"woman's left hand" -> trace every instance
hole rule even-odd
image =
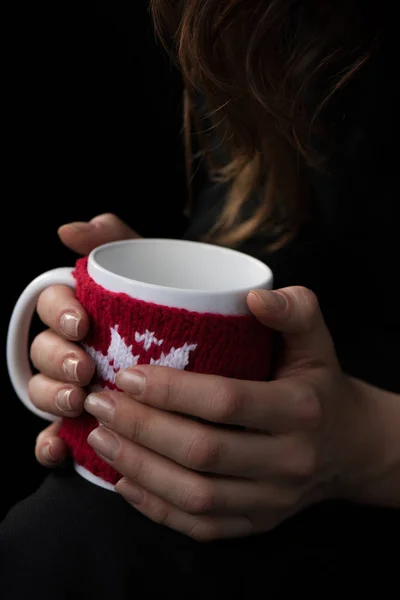
[[[109,391],[89,396],[85,404],[86,410],[98,418],[101,424],[88,438],[90,444],[102,458],[123,474],[115,489],[138,510],[151,519],[199,540],[246,536],[267,531],[302,509],[321,500],[339,496],[350,472],[357,472],[361,452],[355,424],[363,409],[352,382],[342,371],[337,360],[332,340],[325,324],[315,295],[305,288],[293,287],[272,292],[260,291],[248,295],[248,307],[264,325],[282,333],[283,345],[282,359],[273,381],[265,382],[244,381],[175,370],[170,368],[145,365],[119,372],[116,383],[126,393]],[[199,422],[183,415],[198,417],[211,423]],[[216,427],[210,423],[224,424],[229,427]]]

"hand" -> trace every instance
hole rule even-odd
[[[89,396],[85,403],[86,410],[98,418],[101,424],[87,439],[100,456],[111,464],[124,476],[115,489],[138,510],[151,519],[199,540],[244,536],[268,531],[292,515],[313,503],[338,495],[352,469],[357,472],[358,458],[357,420],[361,409],[351,380],[344,375],[337,360],[333,344],[314,294],[307,289],[293,287],[277,291],[251,293],[248,297],[249,308],[263,324],[282,333],[283,345],[282,359],[273,382],[242,381],[145,365],[119,372],[116,383],[124,392],[106,392]],[[212,422],[245,428],[215,427]],[[189,419],[183,415],[199,417],[210,424]]]
[[[30,351],[31,359],[35,367],[39,372],[30,379],[29,392],[32,403],[39,409],[58,416],[77,417],[82,411],[86,394],[83,386],[88,384],[94,374],[94,364],[89,355],[76,343],[86,336],[89,324],[86,312],[76,298],[73,290],[66,286],[50,286],[39,296],[37,311],[41,321],[50,328],[42,332],[33,340]],[[103,214],[87,222],[70,223],[61,227],[58,232],[61,240],[66,246],[79,254],[87,254],[98,245],[116,240],[138,237],[138,235],[113,214]],[[66,444],[57,436],[60,422],[54,422],[40,433],[36,442],[35,453],[38,461],[45,466],[54,466],[64,460],[67,454]]]

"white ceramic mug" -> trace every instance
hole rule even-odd
[[[246,300],[248,292],[253,289],[272,289],[273,275],[269,267],[257,259],[234,250],[199,242],[167,239],[135,239],[106,244],[93,250],[87,259],[79,259],[75,267],[54,269],[39,276],[26,287],[17,301],[10,320],[7,341],[7,367],[12,384],[21,401],[37,415],[49,420],[56,420],[53,416],[35,408],[29,398],[28,383],[32,375],[28,351],[29,328],[39,295],[47,286],[63,283],[76,289],[77,296],[87,311],[91,320],[91,332],[83,344],[96,363],[97,378],[93,385],[115,389],[115,374],[119,369],[147,363],[241,378],[262,379],[267,376],[270,356],[270,337],[266,329],[250,314]]]

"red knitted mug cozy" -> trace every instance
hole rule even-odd
[[[87,273],[87,258],[81,258],[76,263],[74,274],[76,281],[76,295],[90,317],[91,323],[90,331],[83,345],[95,362],[96,372],[90,386],[90,392],[107,388],[116,390],[115,375],[119,370],[142,364],[154,364],[203,373],[248,380],[267,380],[269,373],[271,346],[271,332],[257,321],[253,315],[239,316],[225,316],[217,314],[201,313],[158,305],[135,299],[123,293],[111,293],[96,283]],[[88,434],[99,425],[93,416],[85,412],[81,416],[73,418],[63,418],[60,435],[68,445],[72,456],[76,463],[111,484],[116,484],[120,477],[116,470],[99,458],[87,442]]]

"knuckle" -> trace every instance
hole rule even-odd
[[[170,521],[170,511],[168,507],[165,503],[161,502],[157,502],[157,505],[152,507],[152,520],[161,525],[168,526]]]
[[[30,358],[35,367],[39,363],[40,359],[43,354],[43,346],[45,342],[46,332],[41,332],[34,338],[30,346]]]
[[[216,524],[212,522],[205,522],[200,520],[196,520],[187,532],[187,536],[198,542],[210,542],[219,539],[219,532],[218,528]]]
[[[296,387],[297,391],[294,395],[294,400],[297,419],[300,425],[308,429],[316,429],[320,426],[322,419],[322,410],[320,402],[314,389],[311,385],[305,385]]]
[[[120,219],[113,213],[109,212],[105,212],[92,219],[92,221],[97,223],[99,224],[116,225],[120,224]]]
[[[138,418],[132,418],[127,425],[127,429],[128,439],[132,441],[137,441],[138,438],[140,434],[140,429],[141,425]]]
[[[212,471],[218,463],[220,453],[218,445],[213,439],[213,436],[208,432],[205,434],[199,434],[195,436],[188,446],[186,452],[186,466],[193,470],[202,471]]]
[[[314,476],[317,466],[317,458],[316,451],[313,445],[306,441],[302,440],[294,443],[292,448],[287,457],[287,474],[292,478],[303,481],[308,481]]]
[[[305,287],[301,286],[296,286],[293,290],[295,297],[296,301],[302,310],[303,318],[306,323],[313,324],[316,318],[319,313],[319,302],[317,297],[315,293],[311,290]]]
[[[142,438],[144,433],[149,430],[149,419],[142,416],[140,417],[135,416],[130,419],[127,425],[127,431],[128,439],[133,442],[138,441]]]
[[[291,488],[289,489],[281,489],[274,503],[274,509],[281,511],[287,511],[293,509],[299,502],[301,498],[301,494],[298,489]]]
[[[31,399],[32,394],[34,394],[38,385],[38,381],[41,376],[39,375],[41,374],[36,374],[31,376],[28,382],[28,393]]]
[[[214,492],[211,485],[209,485],[204,482],[191,483],[184,488],[181,500],[181,506],[184,511],[190,514],[205,514],[213,511],[215,506],[214,496]]]
[[[129,478],[138,482],[143,483],[148,479],[147,472],[148,468],[144,459],[140,457],[136,457],[134,461],[132,459],[129,463]]]
[[[47,440],[48,436],[46,430],[42,430],[36,437],[35,441],[35,445],[36,449],[40,446],[44,444]]]
[[[147,388],[150,393],[154,391],[161,396],[162,402],[162,406],[168,409],[168,407],[173,408],[176,403],[176,399],[180,394],[180,390],[181,382],[179,377],[174,377],[174,373],[171,372],[172,370],[166,367],[162,374],[162,380],[157,381],[157,375],[161,374],[161,370],[148,372],[147,377],[148,383]]]
[[[40,389],[40,381],[41,375],[37,374],[30,378],[28,385],[28,394],[29,398],[34,405],[39,409],[43,403],[43,394],[37,393]],[[38,399],[40,400],[38,404]]]
[[[41,318],[45,310],[46,312],[47,307],[52,306],[54,297],[54,290],[55,286],[48,286],[42,291],[38,297],[37,306],[37,311],[40,318]]]
[[[211,412],[214,418],[217,422],[228,423],[235,419],[236,416],[241,413],[242,402],[242,398],[233,382],[229,381],[219,382],[210,392],[210,396]]]
[[[315,475],[317,463],[316,454],[315,450],[310,445],[308,449],[303,451],[300,455],[299,458],[296,471],[297,476],[305,480],[309,480]]]

